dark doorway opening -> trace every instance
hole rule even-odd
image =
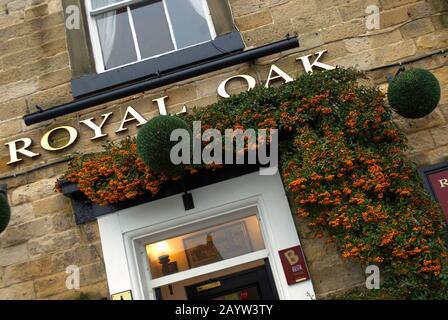
[[[272,276],[268,261],[266,258],[263,266],[216,278],[185,287],[187,295],[189,300],[278,300],[278,294]]]

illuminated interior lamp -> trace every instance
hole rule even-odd
[[[162,267],[162,272],[164,276],[179,272],[178,271],[177,261],[170,261],[170,255],[169,257],[170,248],[167,242],[168,241],[160,241],[162,242],[158,242],[155,246],[156,251],[158,254],[159,263],[160,263]],[[169,290],[171,295],[173,295],[173,289],[171,283],[169,286],[168,284]]]

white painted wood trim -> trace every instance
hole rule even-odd
[[[289,286],[286,281],[278,251],[301,244],[298,236],[280,176],[260,176],[258,172],[201,188],[192,191],[196,209],[184,211],[181,194],[131,208],[100,218],[99,223],[109,285],[112,293],[132,289],[135,299],[155,299],[152,288],[174,281],[190,276],[213,272],[220,268],[244,263],[258,254],[268,257],[280,299],[301,299],[308,300],[315,296],[311,280]],[[176,231],[188,229],[192,224],[204,224],[212,219],[217,224],[236,217],[240,209],[248,209],[255,206],[258,208],[258,215],[266,249],[262,253],[258,252],[190,270],[162,278],[151,280],[146,259],[141,248],[147,238],[170,234],[176,235]]]
[[[86,3],[88,26],[92,47],[94,61],[97,73],[101,73],[117,69],[144,61],[152,59],[178,51],[179,51],[172,27],[171,19],[168,12],[165,0],[162,0],[170,31],[170,33],[175,49],[170,51],[142,59],[137,37],[135,33],[135,28],[129,7],[128,8],[129,21],[131,30],[131,32],[136,50],[137,60],[126,64],[111,68],[106,70],[102,52],[100,40],[99,38],[97,25],[95,19],[96,16],[104,13],[144,1],[145,0],[125,0],[105,7],[93,10],[91,0],[87,0]],[[209,8],[206,0],[202,0],[202,4],[204,9],[207,22],[212,42],[216,37],[216,33]],[[195,44],[182,48],[181,50],[193,47],[210,41],[205,41],[200,43]]]
[[[182,272],[156,279],[151,280],[150,286],[152,290],[152,288],[156,288],[180,281],[207,274],[226,269],[237,266],[243,264],[266,258],[268,254],[267,250],[261,250],[256,252],[251,253],[241,256],[230,259],[225,260],[207,265],[195,268]]]
[[[108,281],[110,294],[113,294],[129,290],[130,286],[130,274],[126,257],[126,252],[123,239],[121,230],[119,220],[117,215],[108,215],[99,218],[98,221],[101,237],[101,241],[104,258],[106,273],[108,279],[113,279],[113,281]]]

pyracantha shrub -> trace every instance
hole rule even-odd
[[[154,195],[158,193],[161,184],[166,178],[162,175],[157,174],[146,166],[137,154],[137,145],[134,138],[129,138],[115,144],[111,143],[106,145],[104,152],[93,154],[81,155],[73,160],[69,164],[69,169],[62,179],[73,183],[77,183],[81,191],[93,202],[100,205],[107,205],[132,199],[147,193]]]
[[[443,226],[442,215],[439,208],[424,190],[414,164],[406,157],[407,144],[405,138],[392,120],[392,111],[385,103],[385,97],[378,89],[360,85],[358,79],[363,76],[354,70],[335,70],[303,75],[293,82],[274,88],[259,87],[182,116],[189,125],[195,120],[201,121],[202,129],[216,128],[222,132],[226,129],[280,129],[280,140],[281,174],[285,186],[292,196],[297,217],[309,226],[316,238],[327,234],[338,247],[343,258],[359,261],[363,266],[374,264],[380,268],[382,281],[380,290],[369,290],[355,294],[351,297],[394,299],[411,299],[448,298],[448,279],[447,250],[443,238]],[[78,166],[71,166],[66,176],[84,188],[94,186],[94,191],[87,194],[93,201],[101,200],[101,192],[110,191],[110,186],[123,162],[132,172],[135,163],[140,163],[147,174],[136,180],[132,177],[121,177],[120,181],[125,185],[134,183],[143,185],[155,183],[159,184],[163,181],[139,161],[134,147],[128,150],[130,154],[117,151],[119,160],[100,159],[106,155],[97,156],[94,165],[89,162],[78,161]]]
[[[441,97],[441,90],[440,85],[436,77],[429,71],[422,69],[411,69],[399,73],[392,81],[389,86],[388,93],[389,102],[392,108],[400,115],[406,118],[414,119],[423,117],[431,113],[437,106]]]
[[[2,233],[7,227],[9,223],[11,215],[10,207],[7,200],[6,196],[2,193],[0,191],[0,233]]]
[[[169,176],[177,176],[182,175],[183,171],[182,165],[174,165],[169,157],[172,149],[178,142],[169,140],[172,132],[177,129],[183,129],[188,132],[191,140],[191,129],[184,120],[174,116],[161,115],[151,119],[139,130],[137,140],[137,153],[146,165],[156,172]]]

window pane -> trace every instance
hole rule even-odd
[[[97,9],[110,5],[123,1],[124,0],[92,0],[92,9]]]
[[[210,31],[207,22],[202,0],[166,0],[177,45],[179,49],[211,40]]]
[[[130,27],[127,10],[125,8],[99,15],[98,15],[96,19],[101,47],[103,59],[105,65],[105,69],[109,69],[115,67],[123,65],[136,61],[137,57]]]
[[[142,58],[147,58],[171,51],[175,49],[171,36],[162,1],[151,1],[131,6],[132,15]]]
[[[256,216],[251,216],[246,218],[220,225],[208,228],[195,232],[153,243],[147,244],[146,249],[147,255],[149,262],[152,278],[157,278],[209,264],[236,257],[264,249],[265,247],[258,220]]]

